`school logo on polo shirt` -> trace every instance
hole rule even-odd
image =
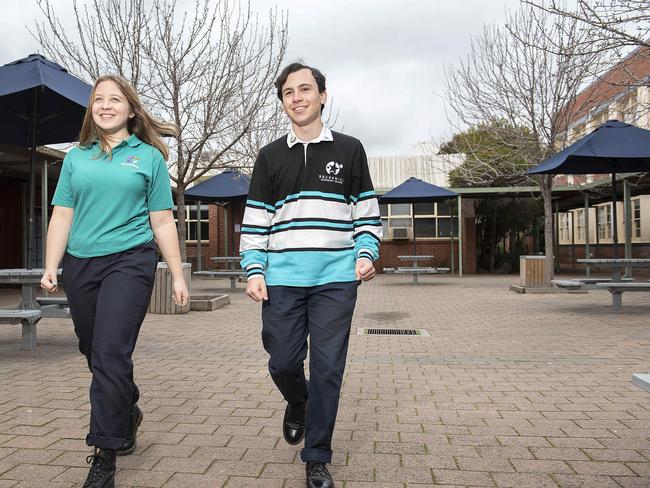
[[[330,182],[339,184],[343,184],[344,178],[336,176],[342,171],[343,165],[335,161],[331,161],[325,164],[325,170],[326,174],[320,174],[319,177],[320,181],[325,182]]]
[[[128,166],[136,169],[140,169],[139,167],[139,163],[140,159],[136,156],[130,155],[125,161],[120,164],[123,166]]]

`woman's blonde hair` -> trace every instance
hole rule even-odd
[[[79,137],[79,145],[87,147],[98,141],[103,153],[110,158],[112,153],[108,138],[104,131],[94,123],[92,112],[92,108],[97,87],[102,81],[113,81],[124,95],[134,116],[128,119],[127,129],[130,134],[134,134],[142,141],[157,148],[166,160],[170,157],[167,145],[162,140],[161,136],[178,136],[179,130],[176,125],[159,121],[151,117],[144,108],[137,93],[130,83],[121,77],[113,75],[106,75],[100,77],[96,80],[92,89],[87,109],[83,121]]]

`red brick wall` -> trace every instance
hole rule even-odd
[[[414,255],[412,240],[396,240],[390,241],[384,240],[380,248],[380,258],[375,267],[380,271],[386,267],[408,266],[413,263],[398,259],[400,255]],[[422,266],[450,267],[451,260],[451,239],[432,239],[424,240],[418,239],[416,243],[416,255],[434,255],[433,262],[422,262]],[[463,230],[463,273],[476,274],[476,240],[474,218],[466,218],[464,223]],[[454,238],[454,269],[458,271],[458,240]]]
[[[585,258],[585,248],[584,244],[576,244],[572,253],[572,245],[561,245],[559,254],[560,258],[560,267],[567,268],[583,269],[584,265],[576,263],[572,260],[572,256],[574,260]],[[614,257],[613,252],[613,246],[610,244],[590,244],[590,250],[591,258],[598,258],[605,259]],[[650,259],[650,244],[636,244],[632,243],[632,258],[643,258]],[[624,257],[624,243],[618,244],[618,258]]]

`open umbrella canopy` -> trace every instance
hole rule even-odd
[[[385,204],[400,203],[421,203],[434,202],[456,197],[459,195],[454,192],[423,181],[414,177],[410,178],[383,195],[379,197],[379,203]]]
[[[616,120],[609,120],[587,135],[537,166],[528,170],[528,174],[600,174],[611,173],[612,201],[612,221],[617,223],[616,188],[616,173],[645,172],[650,171],[650,131]],[[616,223],[613,227],[613,238],[614,256],[617,257],[618,233]]]
[[[25,258],[27,267],[31,269],[32,263],[33,232],[34,216],[36,147],[42,145],[75,141],[80,131],[92,87],[70,74],[61,66],[37,54],[0,66],[0,142],[16,146],[31,147],[29,198],[29,208],[27,216],[27,252]]]
[[[36,145],[41,145],[74,141],[78,136],[92,87],[67,72],[63,67],[37,54],[33,54],[28,57],[0,66],[0,142],[25,147],[32,146],[32,138],[30,132],[30,124],[35,119],[36,127]],[[33,105],[37,96],[37,110]],[[38,117],[33,117],[35,109]]]
[[[609,120],[592,132],[540,164],[528,170],[528,174],[597,174],[631,172],[643,172],[650,171],[650,131],[625,123],[615,120]]]
[[[189,200],[195,200],[215,202],[228,202],[232,201],[245,200],[248,194],[250,181],[249,176],[244,174],[237,170],[227,169],[221,173],[206,180],[194,186],[185,192],[185,198]]]

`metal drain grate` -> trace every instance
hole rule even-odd
[[[428,332],[423,329],[402,329],[380,328],[359,328],[357,334],[358,335],[388,335],[392,336],[396,335],[403,336],[429,336]]]

